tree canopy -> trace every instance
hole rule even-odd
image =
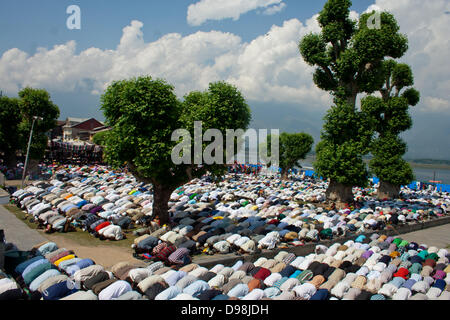
[[[330,92],[334,98],[334,103],[324,119],[325,123],[321,137],[322,141],[318,144],[316,149],[317,159],[314,165],[318,175],[330,180],[329,188],[327,194],[327,199],[345,202],[353,201],[352,186],[365,186],[368,179],[368,171],[362,160],[363,156],[368,153],[373,129],[369,119],[356,106],[357,96],[361,93],[370,94],[382,88],[384,77],[383,61],[388,57],[399,58],[404,54],[408,47],[407,37],[399,32],[399,27],[393,15],[387,12],[380,12],[380,28],[372,28],[368,22],[376,12],[362,14],[358,22],[350,20],[350,8],[353,3],[349,0],[328,0],[319,14],[318,21],[322,32],[318,34],[311,33],[302,38],[299,44],[299,51],[305,61],[310,65],[316,67],[313,77],[314,82],[320,89]]]
[[[107,134],[108,136],[108,131],[103,131],[95,134],[92,138],[92,142],[97,145],[102,146],[103,146],[106,144]]]
[[[296,166],[301,167],[300,160],[305,159],[307,155],[311,150],[314,140],[310,134],[304,133],[290,133],[282,132],[279,137],[279,165],[281,172],[282,179],[287,179],[288,175],[288,171]],[[268,152],[268,156],[270,156],[272,136],[268,134],[266,144]]]
[[[9,165],[15,165],[15,156],[17,151],[24,153],[27,151],[27,146],[34,116],[40,117],[44,120],[39,120],[35,121],[31,146],[30,147],[30,159],[40,160],[44,155],[48,140],[46,133],[55,127],[56,121],[60,114],[58,106],[53,103],[48,92],[43,89],[36,89],[27,87],[21,90],[18,94],[18,98],[11,98],[4,96],[0,97],[0,144],[0,148],[4,153],[5,158]]]
[[[414,106],[420,101],[420,95],[418,91],[411,87],[415,84],[411,68],[407,64],[398,63],[393,60],[388,60],[383,63],[383,68],[385,72],[384,83],[383,87],[380,89],[381,97],[369,96],[362,100],[361,109],[372,118],[374,129],[377,135],[371,145],[371,150],[373,157],[370,163],[370,170],[380,179],[379,198],[390,198],[399,196],[400,186],[409,184],[414,178],[412,167],[401,157],[406,153],[407,149],[406,143],[398,135],[412,127],[412,119],[408,112],[410,106]]]
[[[10,98],[6,96],[0,96],[0,152],[3,153],[5,162],[8,167],[12,167],[16,165],[16,160],[15,156],[18,146],[20,142],[20,138],[19,125],[21,121],[21,116],[19,108],[19,100],[16,98]]]
[[[20,125],[20,129],[23,133],[23,140],[22,145],[26,151],[26,147],[34,116],[41,117],[44,119],[42,120],[35,121],[32,143],[30,149],[30,159],[41,159],[44,155],[48,140],[45,133],[54,128],[60,113],[58,106],[53,103],[48,92],[43,89],[36,89],[27,87],[23,89],[18,93],[19,97],[19,106],[22,118],[23,119]]]
[[[140,180],[153,185],[154,200],[153,207],[153,216],[159,218],[162,223],[168,223],[168,201],[172,192],[178,187],[209,172],[219,175],[225,172],[225,165],[211,164],[196,165],[194,160],[195,152],[190,152],[191,159],[189,163],[175,164],[172,160],[172,151],[180,141],[172,141],[172,134],[179,129],[183,129],[192,134],[194,130],[194,122],[202,121],[202,134],[210,128],[218,129],[224,134],[226,129],[241,129],[246,130],[251,118],[250,110],[241,93],[233,86],[223,82],[211,83],[208,90],[204,92],[193,92],[185,96],[184,101],[179,101],[174,92],[174,87],[162,79],[153,79],[149,76],[113,82],[101,97],[103,111],[108,125],[112,128],[106,139],[105,160],[116,167],[126,164],[132,173]],[[187,140],[190,150],[194,150],[194,141]],[[206,145],[201,144],[201,153]]]

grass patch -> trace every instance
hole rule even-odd
[[[37,229],[37,224],[29,221],[29,218],[26,213],[15,205],[9,204],[3,206],[20,220],[24,222],[30,229],[36,230],[44,236],[54,238],[59,238],[71,241],[82,246],[88,246],[92,247],[105,245],[112,246],[130,248],[136,238],[131,232],[135,229],[125,231],[126,239],[118,241],[102,240],[96,238],[89,233],[82,230],[78,228],[74,231],[66,233],[62,233],[54,232],[56,233],[47,234],[41,229]]]

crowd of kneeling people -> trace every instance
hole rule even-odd
[[[54,242],[46,242],[37,245],[29,251],[18,250],[12,243],[6,243],[4,265],[0,267],[0,300],[450,300],[450,255],[447,249],[407,241],[399,237],[389,237],[375,233],[368,237],[360,235],[343,243],[335,243],[328,246],[316,245],[314,251],[304,256],[300,256],[281,250],[271,259],[262,256],[252,261],[238,260],[232,265],[217,264],[207,268],[192,262],[188,250],[160,244],[154,248],[154,258],[147,262],[119,262],[109,268],[96,264],[92,259],[78,257],[74,251],[59,247]]]
[[[325,181],[307,178],[282,181],[275,177],[262,177],[229,175],[219,184],[213,183],[206,177],[194,180],[174,191],[170,197],[169,210],[171,225],[161,226],[152,215],[153,198],[152,186],[141,183],[125,172],[112,171],[100,166],[90,167],[72,167],[57,171],[53,180],[35,182],[31,185],[12,194],[12,200],[28,214],[28,218],[49,232],[68,232],[78,227],[99,238],[117,241],[124,239],[127,232],[133,230],[135,256],[144,259],[152,259],[154,247],[162,242],[178,248],[187,248],[192,256],[198,253],[210,254],[235,252],[244,254],[257,252],[263,249],[281,249],[303,245],[307,242],[315,242],[326,239],[338,238],[345,235],[384,230],[389,225],[399,225],[424,221],[445,216],[450,212],[450,196],[446,193],[441,193],[430,190],[411,190],[406,187],[402,188],[402,200],[379,201],[373,195],[374,188],[363,189],[355,188],[355,202],[342,209],[321,206],[320,202],[324,196],[327,185]]]
[[[54,242],[41,243],[28,251],[20,251],[11,243],[6,244],[4,262],[0,275],[0,300],[234,300],[425,300],[429,299],[450,300],[449,250],[383,235],[386,226],[420,222],[449,215],[450,195],[429,190],[402,189],[402,199],[381,202],[372,195],[373,189],[355,189],[355,202],[342,209],[320,206],[326,187],[326,182],[309,178],[284,181],[273,178],[229,175],[219,184],[212,183],[208,178],[197,179],[174,191],[169,202],[170,225],[161,225],[152,218],[152,188],[124,172],[111,171],[104,167],[83,167],[67,168],[58,172],[57,177],[47,181],[39,181],[12,194],[12,202],[27,212],[27,217],[49,232],[67,232],[74,228],[80,228],[98,238],[119,241],[126,237],[125,230],[133,230],[136,262],[119,262],[110,268],[99,265],[89,258],[78,257],[73,250],[58,247]],[[249,261],[252,255],[236,256],[237,262],[232,265],[217,264],[210,269],[194,263],[192,257],[200,253],[230,253],[259,254],[257,260]],[[325,239],[333,240],[330,245],[316,244],[314,252],[298,257],[289,249]],[[262,249],[278,250],[274,258],[264,258]],[[353,239],[341,241],[344,235]]]

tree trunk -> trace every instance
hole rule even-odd
[[[288,180],[288,169],[282,169],[281,174],[281,180],[285,181]]]
[[[326,192],[326,195],[327,199],[335,202],[348,203],[353,202],[354,198],[352,190],[352,186],[347,186],[343,184],[336,182],[338,181],[331,180],[328,188]]]
[[[29,175],[31,176],[30,180],[31,180],[39,174],[39,170],[38,166],[40,161],[36,159],[29,159],[29,161],[27,169],[27,175]]]
[[[377,194],[378,199],[382,200],[385,199],[395,199],[399,198],[400,194],[400,186],[394,185],[388,182],[380,180],[380,185]]]
[[[172,188],[162,185],[158,184],[154,184],[153,187],[154,198],[153,201],[153,211],[152,215],[154,219],[158,218],[161,226],[165,224],[170,224],[170,219],[168,211],[168,203],[173,190]]]

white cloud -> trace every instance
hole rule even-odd
[[[282,0],[200,0],[199,2],[192,4],[188,7],[187,18],[188,23],[193,26],[200,26],[208,20],[221,20],[230,18],[234,20],[238,20],[242,14],[261,8],[267,8],[267,10],[272,10],[272,14],[281,11],[285,5]]]
[[[428,111],[435,111],[439,112],[446,111],[450,111],[450,105],[449,101],[441,98],[430,97],[428,96],[423,99],[423,103],[427,110]]]
[[[180,97],[193,90],[205,90],[210,82],[224,80],[234,84],[241,90],[247,99],[259,101],[273,101],[293,103],[303,102],[315,107],[327,108],[331,102],[328,94],[315,87],[311,80],[313,69],[302,60],[298,51],[298,42],[302,36],[312,31],[317,32],[319,28],[314,17],[304,24],[296,19],[288,20],[281,26],[273,26],[268,33],[249,42],[242,42],[241,38],[233,34],[218,31],[198,32],[184,37],[177,33],[167,34],[156,41],[148,43],[144,43],[141,22],[133,21],[123,29],[123,35],[116,50],[103,50],[96,48],[90,48],[77,54],[75,40],[49,49],[41,48],[32,56],[18,49],[12,49],[4,53],[0,58],[0,86],[10,94],[14,94],[24,86],[40,87],[61,92],[75,91],[77,88],[90,86],[93,94],[101,94],[112,81],[148,74],[155,78],[163,78],[174,85],[177,93]]]
[[[307,33],[320,31],[315,15],[304,22],[294,19],[286,21],[281,26],[273,25],[269,31],[249,42],[243,42],[239,36],[229,33],[216,31],[198,32],[185,36],[175,33],[167,34],[152,42],[145,42],[142,30],[143,22],[133,21],[123,29],[123,34],[115,50],[104,50],[97,48],[90,48],[77,53],[76,43],[72,41],[49,48],[40,48],[32,55],[15,48],[6,51],[0,58],[0,88],[10,95],[14,95],[24,86],[38,87],[60,92],[73,92],[82,87],[89,87],[93,94],[101,94],[111,81],[147,74],[157,78],[163,78],[174,85],[180,97],[193,90],[205,90],[210,82],[224,80],[235,84],[249,101],[274,102],[296,104],[323,111],[331,105],[329,94],[317,88],[312,81],[313,69],[304,62],[298,51],[298,42]],[[408,34],[410,49],[402,61],[411,64],[415,77],[415,87],[421,92],[422,100],[415,110],[427,112],[450,112],[450,68],[447,55],[450,51],[448,14],[445,0],[436,0],[424,3],[418,0],[401,0],[397,1],[379,0],[375,3],[379,8],[393,12],[401,27],[401,32]],[[351,12],[352,19],[358,17],[357,12]]]
[[[267,8],[263,13],[263,14],[268,15],[273,15],[277,13],[282,11],[287,5],[283,2],[278,5],[274,5],[270,7]]]
[[[331,102],[329,95],[316,87],[312,81],[312,76],[314,69],[306,64],[301,57],[298,50],[298,41],[309,32],[317,32],[319,28],[315,17],[307,21],[305,26],[298,19],[286,20],[282,26],[273,26],[267,34],[259,37],[246,45],[236,61],[235,72],[229,76],[228,81],[232,82],[243,91],[248,99],[259,101],[274,101],[290,103],[304,103],[313,107],[328,108]]]

